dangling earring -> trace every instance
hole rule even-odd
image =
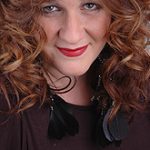
[[[109,118],[115,105],[115,104],[108,94],[104,87],[102,81],[102,77],[101,72],[100,70],[96,83],[98,83],[94,86],[93,86],[95,93],[91,100],[97,107],[99,109],[97,115],[98,115],[96,128],[95,133],[95,137],[96,143],[102,146],[105,146],[113,142],[119,142],[124,139],[127,135],[128,131],[128,122],[124,112],[120,109],[112,119]],[[103,67],[102,66],[105,61],[105,60],[100,57],[97,57],[99,58],[95,61],[100,64],[99,67]]]
[[[71,115],[71,113],[69,109],[68,103],[67,103],[60,97],[56,95],[52,95],[51,93],[50,99],[51,103],[50,112],[49,120],[48,133],[49,138],[53,138],[60,139],[66,135],[67,134],[73,136],[78,133],[79,129],[79,126],[77,121],[73,115]]]
[[[101,106],[102,106],[98,116],[98,120],[96,130],[96,143],[102,146],[105,146],[109,144],[109,143],[116,142],[121,142],[127,135],[129,129],[128,124],[128,122],[124,112],[120,109],[112,119],[111,121],[110,118],[109,118],[112,112],[112,110],[114,106],[114,105],[111,100],[110,103],[106,105],[105,104],[101,104]]]
[[[109,121],[109,117],[114,106],[114,104],[112,104],[111,108],[109,108],[103,120],[103,129],[105,136],[107,139],[107,140],[111,142],[116,141],[120,141],[126,137],[128,132],[128,124],[126,116],[125,118],[125,113],[123,111],[119,110],[112,120]]]

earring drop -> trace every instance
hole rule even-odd
[[[69,111],[69,107],[67,103],[60,97],[56,95],[51,95],[50,98],[51,103],[50,112],[49,123],[48,130],[48,134],[49,138],[53,138],[60,139],[66,135],[67,134],[73,136],[77,133],[78,133],[79,127],[78,123],[74,116],[73,117]]]
[[[114,102],[113,104],[109,104],[106,106],[103,105],[105,104],[101,104],[101,109],[99,115],[98,115],[99,117],[96,129],[96,143],[102,146],[105,146],[113,142],[120,142],[127,136],[129,128],[128,122],[124,112],[120,110],[118,111],[114,117],[110,120],[110,118],[109,118],[112,112],[113,106],[114,108]]]

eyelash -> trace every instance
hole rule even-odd
[[[83,9],[89,10],[89,11],[94,11],[94,10],[97,10],[101,8],[101,6],[99,4],[96,4],[96,3],[86,3],[82,5]],[[90,8],[88,8],[90,6]],[[88,7],[87,7],[88,6]],[[92,7],[91,7],[92,6]]]
[[[60,7],[56,5],[48,5],[43,7],[42,7],[41,11],[44,13],[48,14],[49,13],[57,12],[61,11],[61,7]],[[89,2],[84,4],[80,7],[82,7],[81,10],[92,11],[98,10],[102,7],[98,4],[94,3],[91,3]]]
[[[55,5],[46,5],[48,6],[44,6],[42,9],[42,12],[45,13],[51,13],[62,10],[57,6]]]

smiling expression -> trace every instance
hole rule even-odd
[[[44,2],[41,6],[41,15],[39,16],[38,23],[41,25],[45,32],[47,37],[47,41],[44,46],[43,49],[44,56],[47,58],[45,63],[49,63],[48,70],[55,73],[73,76],[78,76],[82,75],[87,72],[87,71],[93,62],[97,57],[103,48],[106,43],[107,39],[106,35],[110,24],[111,18],[110,14],[105,10],[104,10],[102,6],[98,0],[52,0],[48,2]]]

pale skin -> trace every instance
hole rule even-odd
[[[44,66],[45,66],[48,72],[51,72],[51,78],[54,82],[53,85],[57,88],[65,86],[67,80],[61,80],[57,83],[56,80],[64,75],[70,76],[71,78],[76,77],[77,79],[77,84],[70,92],[59,95],[67,102],[78,105],[90,105],[90,98],[92,95],[92,91],[87,81],[86,77],[86,73],[93,62],[97,57],[103,48],[107,41],[107,32],[110,24],[111,18],[110,14],[105,10],[103,8],[99,0],[53,0],[48,2],[44,2],[41,6],[42,13],[37,22],[41,25],[45,32],[47,37],[47,41],[43,47],[43,51],[45,58]],[[83,54],[76,56],[72,57],[64,55],[58,48],[66,48],[71,50],[75,49],[87,45],[87,47]],[[45,75],[48,83],[52,84],[48,77]]]

